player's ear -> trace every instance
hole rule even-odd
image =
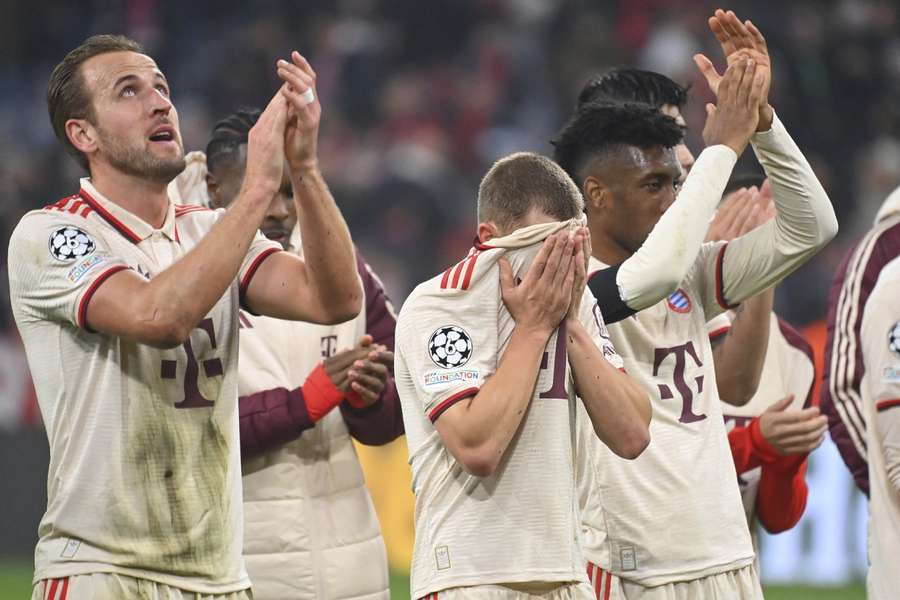
[[[221,207],[220,194],[221,189],[218,181],[214,175],[210,172],[207,172],[205,179],[207,187],[207,190],[210,201],[210,207],[216,209]]]
[[[78,150],[84,154],[87,155],[97,151],[98,145],[97,132],[93,125],[86,119],[70,119],[65,122],[64,129],[65,133],[70,143]]]
[[[582,193],[584,198],[586,211],[598,210],[599,211],[605,210],[611,199],[608,188],[599,180],[595,177],[591,175],[586,178],[582,187]]]
[[[500,237],[498,229],[493,222],[484,222],[478,224],[477,233],[479,241],[485,243],[493,238]]]

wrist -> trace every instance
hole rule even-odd
[[[301,182],[305,179],[314,177],[321,176],[320,166],[317,157],[314,157],[309,159],[288,163],[292,182]]]
[[[521,337],[526,339],[530,343],[538,344],[542,348],[547,342],[556,328],[551,328],[538,324],[527,324],[517,323],[515,329]]]
[[[782,456],[775,447],[769,443],[762,431],[760,418],[756,418],[751,421],[749,427],[750,435],[752,444],[755,451],[762,463],[771,463],[777,460]]]

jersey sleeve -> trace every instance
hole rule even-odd
[[[886,285],[879,281],[869,300],[861,334],[861,340],[867,377],[868,393],[862,396],[874,404],[875,424],[869,424],[871,433],[880,437],[884,453],[885,467],[889,479],[895,490],[900,491],[900,305],[895,301],[900,293],[900,277]]]
[[[241,307],[255,315],[246,304],[245,299],[247,290],[252,279],[263,262],[274,253],[284,251],[282,247],[279,243],[267,239],[261,232],[257,231],[240,268],[238,278],[240,285],[240,293]]]
[[[755,134],[752,140],[753,148],[771,184],[776,211],[775,219],[719,247],[716,254],[706,255],[703,265],[707,272],[706,278],[717,283],[715,287],[704,288],[702,292],[714,294],[712,298],[723,309],[732,307],[778,282],[808,260],[835,236],[838,228],[836,216],[827,194],[800,150],[776,115],[770,130]],[[713,304],[706,299],[703,304]]]
[[[475,395],[483,384],[496,370],[498,359],[498,331],[496,306],[468,303],[463,300],[453,302],[428,296],[414,299],[411,307],[404,307],[398,319],[397,334],[397,378],[409,381],[411,388],[415,390],[416,404],[433,423],[441,414],[457,402]]]
[[[36,211],[24,217],[11,236],[8,255],[10,291],[15,311],[25,319],[63,321],[85,329],[87,308],[92,296],[107,278],[117,272],[128,268],[125,261],[112,253],[103,238],[92,231],[91,224],[85,219]]]
[[[624,361],[614,347],[598,302],[590,291],[586,289],[580,306],[579,319],[586,330],[607,361],[617,369],[624,370]]]

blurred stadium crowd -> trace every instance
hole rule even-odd
[[[426,3],[410,0],[200,1],[187,3],[162,0],[55,2],[4,2],[0,41],[0,182],[4,191],[1,222],[5,241],[22,213],[71,193],[81,172],[53,137],[43,99],[50,70],[60,57],[93,32],[121,32],[140,40],[170,78],[187,150],[202,149],[214,122],[237,107],[262,105],[277,86],[271,66],[288,48],[299,47],[317,69],[324,111],[321,153],[324,172],[357,242],[399,306],[416,281],[426,279],[458,258],[468,247],[474,231],[473,210],[478,181],[495,158],[515,150],[549,151],[549,143],[586,77],[612,66],[628,64],[655,70],[692,85],[692,99],[685,114],[690,129],[689,146],[698,151],[708,92],[690,57],[697,51],[720,55],[706,29],[706,17],[716,5],[735,9],[765,30],[774,62],[772,103],[812,163],[834,202],[842,226],[840,239],[779,287],[778,312],[800,327],[824,317],[827,285],[848,244],[869,226],[879,204],[900,182],[900,5],[888,0],[775,1],[763,0],[710,3],[704,0],[438,0]],[[4,289],[0,305],[0,428],[38,423],[38,418]]]

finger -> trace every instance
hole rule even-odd
[[[391,351],[386,350],[375,353],[371,353],[367,356],[369,360],[383,364],[389,367],[393,365],[394,361],[394,353]]]
[[[781,412],[788,408],[794,399],[794,395],[790,395],[785,397],[771,405],[765,412]]]
[[[550,235],[544,242],[534,259],[525,276],[524,281],[531,285],[535,284],[541,277],[546,269],[551,256],[556,247],[558,239],[556,235]]]
[[[381,363],[367,360],[357,360],[354,364],[354,370],[373,376],[383,378],[387,377],[388,371],[387,366]]]
[[[767,177],[763,182],[762,186],[760,188],[760,194],[770,199],[772,198],[772,193],[770,181]]]
[[[735,49],[734,41],[730,36],[723,24],[723,20],[725,17],[725,11],[717,10],[714,17],[708,18],[708,23],[711,30],[720,44],[726,57],[732,53]]]
[[[508,297],[509,294],[514,292],[515,286],[513,279],[512,269],[510,264],[505,257],[501,257],[498,261],[500,278],[501,294],[504,297]],[[534,263],[531,267],[534,268]]]
[[[277,63],[277,74],[281,79],[293,87],[295,91],[303,92],[307,89],[312,88],[314,84],[313,78],[295,65],[280,59]]]
[[[737,16],[733,11],[729,11],[729,25],[731,30],[737,38],[740,47],[745,48],[754,48],[755,46],[753,37],[742,21]]]
[[[374,393],[376,396],[381,393],[385,386],[384,380],[378,377],[354,370],[349,371],[349,378],[351,382],[351,386],[355,383],[361,384],[366,389]]]
[[[767,43],[764,37],[758,28],[749,19],[744,23],[753,38],[754,42],[754,47],[761,52],[768,55]]]
[[[553,235],[553,247],[546,260],[546,263],[536,283],[541,284],[552,285],[556,276],[566,248],[566,239],[557,233]]]
[[[739,23],[735,14],[731,11],[727,11],[720,19],[721,24],[732,42],[734,43],[736,48],[744,47],[741,44],[741,36],[739,30],[736,26],[736,23]]]
[[[765,85],[766,75],[762,70],[758,70],[752,78],[748,95],[747,103],[748,107],[753,108],[759,107],[763,102],[765,91]]]
[[[367,405],[370,405],[377,401],[382,391],[373,391],[359,381],[352,381],[349,387],[360,396],[364,400]]]
[[[368,334],[364,334],[364,335],[360,337],[357,343],[357,347],[363,348],[367,348],[373,344],[374,340],[372,336]]]
[[[574,239],[566,233],[565,243],[560,245],[561,249],[559,261],[553,277],[552,284],[555,288],[561,285],[568,274],[569,270],[572,265],[574,246]]]
[[[283,90],[282,93],[290,105],[297,117],[303,119],[306,123],[310,117],[309,108],[313,106],[316,100],[315,95],[312,102],[309,101],[308,96],[298,92],[289,87]]]
[[[747,106],[755,109],[758,105],[758,97],[756,101],[750,100],[756,79],[756,63],[752,58],[744,62],[745,67],[742,76],[738,91],[738,98],[743,99]]]
[[[714,94],[717,93],[718,87],[722,78],[711,61],[703,54],[698,53],[693,56],[693,59],[699,70],[706,80],[711,90]]]
[[[293,63],[302,70],[315,81],[316,77],[316,73],[315,72],[305,57],[296,50],[291,53],[291,58]]]

